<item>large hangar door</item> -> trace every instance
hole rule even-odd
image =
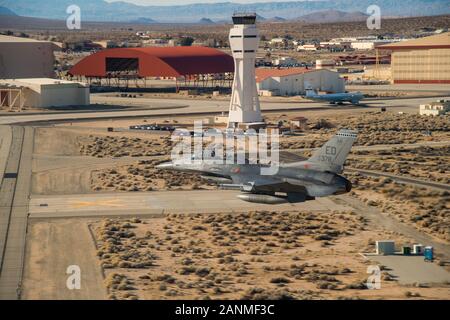
[[[107,57],[106,60],[106,72],[109,73],[118,75],[122,74],[131,75],[138,75],[139,71],[139,59],[137,58],[111,58]]]

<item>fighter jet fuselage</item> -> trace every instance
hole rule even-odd
[[[296,167],[280,165],[277,174],[273,175],[261,175],[261,169],[265,165],[253,164],[216,164],[218,165],[204,163],[196,164],[164,164],[157,167],[160,169],[168,169],[187,172],[200,173],[203,179],[215,182],[225,189],[238,189],[242,191],[263,194],[288,193],[303,193],[311,198],[348,193],[351,189],[351,183],[343,177],[335,173],[312,170],[313,164],[306,162],[300,163]]]
[[[343,166],[353,143],[357,139],[354,131],[342,130],[309,159],[304,161],[286,164],[254,164],[216,163],[202,161],[176,162],[165,163],[156,167],[159,169],[198,173],[205,179],[217,183],[222,189],[240,190],[242,194],[237,197],[245,201],[271,204],[304,202],[309,200],[313,200],[317,197],[323,197],[342,194],[350,192],[352,185],[347,179],[340,175],[343,171]],[[274,172],[269,174],[271,168],[276,168]]]

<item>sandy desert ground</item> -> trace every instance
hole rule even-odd
[[[267,211],[230,215],[217,215],[195,216],[173,215],[155,221],[127,220],[106,220],[93,225],[99,244],[98,255],[106,272],[106,283],[112,299],[318,299],[372,299],[382,296],[389,299],[406,298],[411,291],[415,297],[432,298],[445,297],[448,287],[420,288],[399,287],[387,271],[383,271],[383,288],[378,293],[365,289],[364,283],[367,278],[367,267],[370,263],[362,258],[357,252],[374,251],[373,237],[393,236],[377,230],[367,230],[365,222],[352,212],[333,212],[318,214],[303,212],[271,212]],[[398,236],[394,236],[399,242],[408,240]]]
[[[69,298],[74,299],[92,298],[99,299],[375,299],[448,299],[449,284],[428,285],[424,284],[399,285],[387,268],[382,266],[382,286],[380,290],[368,290],[364,285],[369,275],[366,270],[372,263],[358,253],[374,251],[374,239],[382,237],[396,240],[399,244],[413,241],[396,233],[369,228],[367,222],[353,212],[325,212],[321,213],[260,211],[229,215],[218,214],[202,215],[171,215],[157,219],[113,219],[93,220],[79,219],[64,221],[60,219],[42,222],[38,221],[31,225],[31,247],[26,251],[29,255],[26,268],[24,298],[57,299]],[[65,286],[65,268],[70,264],[82,265],[82,291],[69,291]]]

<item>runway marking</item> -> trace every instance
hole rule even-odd
[[[114,199],[112,200],[98,200],[92,201],[70,202],[70,205],[74,208],[97,207],[96,206],[117,207],[124,207],[124,204],[122,200],[118,199]]]

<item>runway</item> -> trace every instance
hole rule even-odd
[[[305,203],[276,205],[272,206],[250,203],[240,200],[236,197],[240,192],[223,190],[195,190],[193,191],[173,191],[126,193],[104,193],[73,195],[32,196],[30,202],[30,219],[41,219],[87,217],[109,217],[114,216],[118,217],[135,216],[161,216],[168,213],[184,213],[188,214],[203,213],[222,213],[245,212],[256,210],[294,210],[319,211],[334,210],[342,211],[350,208],[344,205],[338,205],[328,198],[322,198]]]
[[[12,138],[12,132],[11,127],[7,126],[0,126],[0,186],[4,175],[5,170],[11,144]]]
[[[31,180],[31,167],[34,139],[34,129],[30,127],[23,128],[19,127],[13,127],[11,146],[5,172],[6,174],[3,179],[0,194],[0,233],[1,237],[0,242],[0,300],[9,300],[20,299],[21,292],[27,229],[28,219],[28,197],[30,192]]]

